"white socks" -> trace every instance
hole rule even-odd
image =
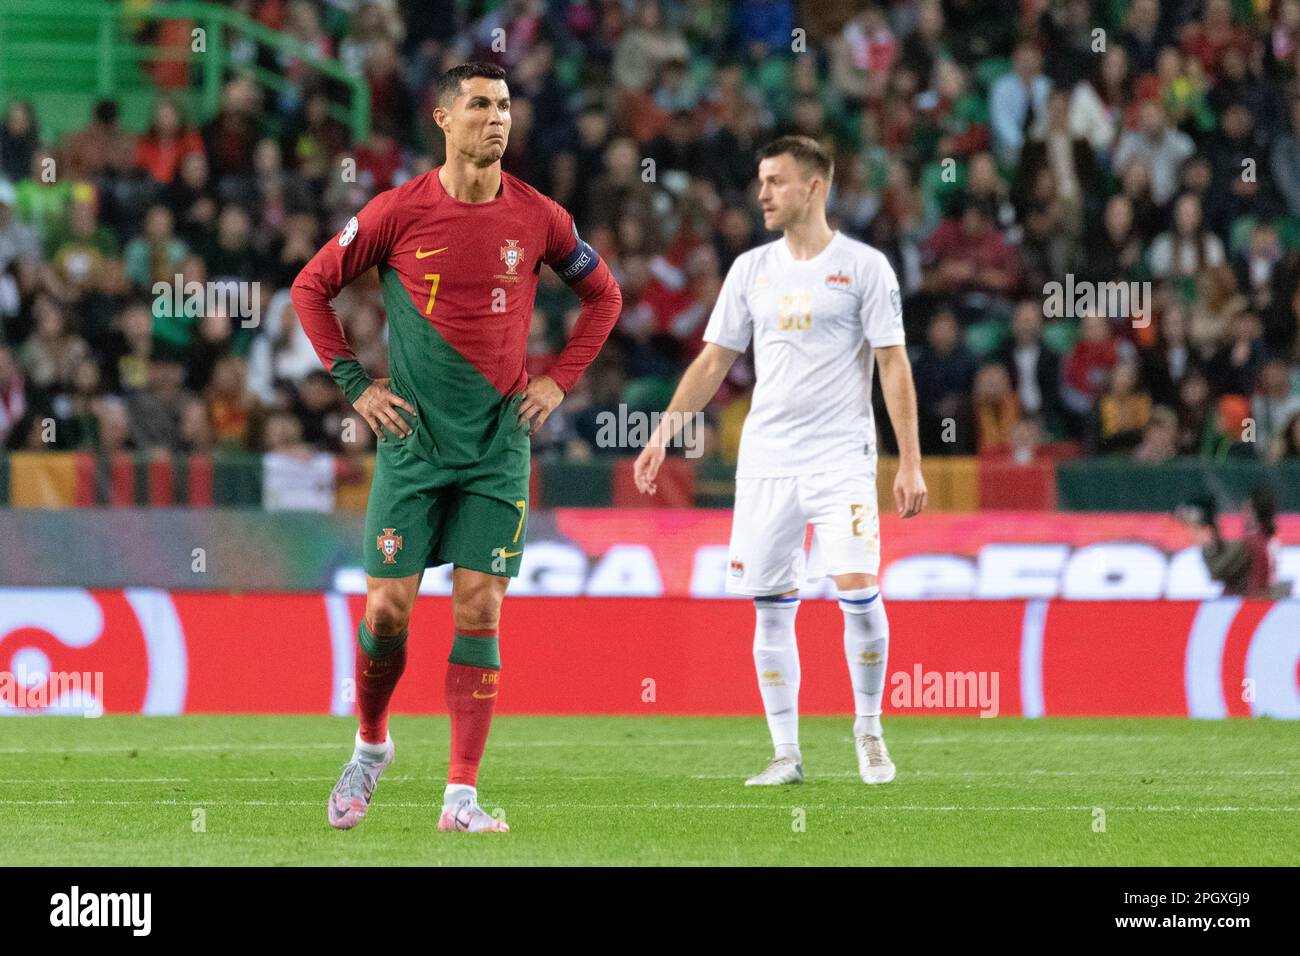
[[[798,697],[800,669],[794,624],[800,600],[796,597],[784,598],[774,597],[755,598],[756,624],[753,652],[760,690],[777,758],[801,759],[798,744]]]
[[[389,744],[391,743],[391,733],[386,738],[386,742],[379,744],[370,744],[361,739],[359,729],[355,735],[353,759],[361,759],[373,763],[377,763],[381,761],[387,756]]]
[[[448,783],[445,788],[443,802],[443,807],[452,807],[466,799],[477,802],[476,787],[462,784],[454,784]]]
[[[837,592],[844,619],[844,647],[855,700],[855,735],[866,733],[881,737],[880,723],[887,666],[889,626],[878,587]]]

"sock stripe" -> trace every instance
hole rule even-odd
[[[453,643],[449,659],[449,663],[496,670],[501,669],[497,631],[478,632],[457,630],[454,635]]]
[[[870,597],[862,599],[839,598],[840,603],[861,606],[870,604],[879,598],[879,592]]]
[[[774,604],[791,604],[799,602],[800,598],[796,597],[762,596],[756,596],[753,601],[757,604],[761,603]]]
[[[409,628],[404,628],[400,634],[393,636],[381,636],[374,634],[363,619],[358,625],[357,634],[357,640],[360,648],[366,656],[375,661],[381,660],[400,650],[406,643],[409,633]]]

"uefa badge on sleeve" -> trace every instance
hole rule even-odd
[[[352,242],[358,232],[359,224],[357,217],[354,216],[350,219],[339,237],[338,242],[341,247],[346,247]]]

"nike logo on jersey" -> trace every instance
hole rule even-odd
[[[444,251],[449,248],[445,246],[437,249],[426,252],[418,248],[415,254],[417,259],[424,259]]]

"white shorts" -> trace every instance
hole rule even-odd
[[[727,592],[756,596],[778,594],[798,589],[801,576],[812,582],[826,576],[854,573],[878,574],[880,562],[880,545],[875,458],[853,469],[791,477],[761,478],[738,478],[726,583]],[[808,524],[814,526],[813,552],[805,564],[804,546]]]

